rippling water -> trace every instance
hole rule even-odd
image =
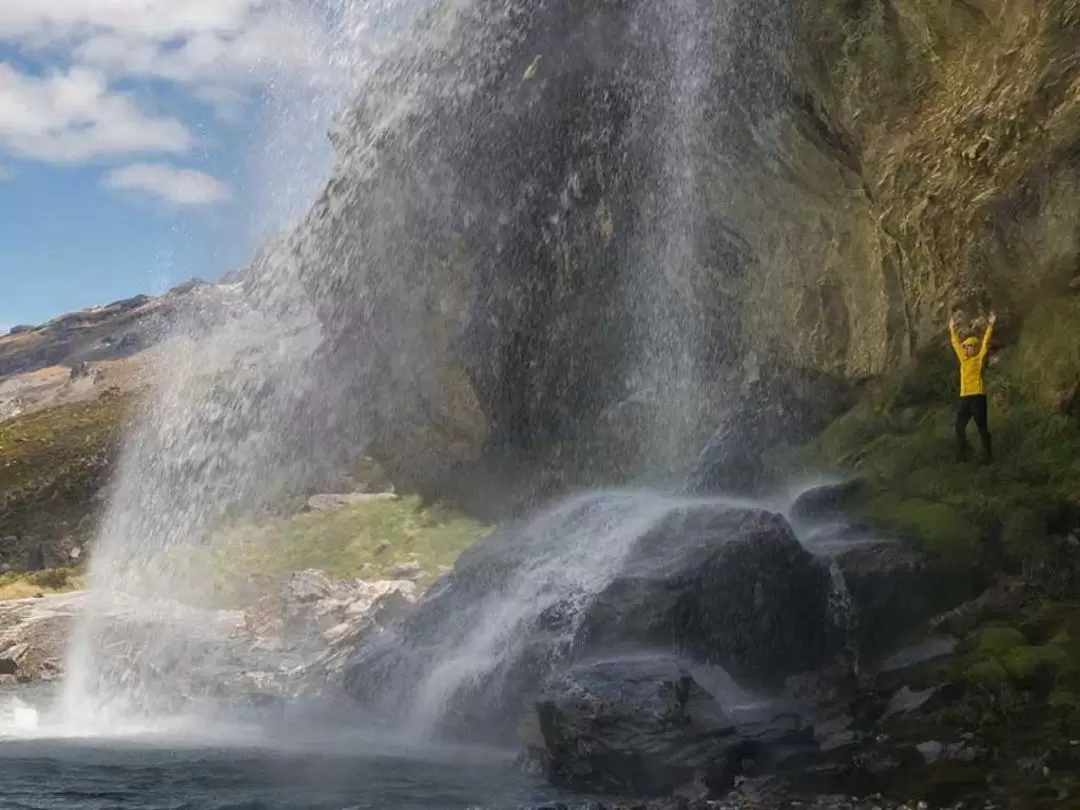
[[[403,810],[509,810],[558,798],[549,788],[515,769],[508,753],[460,746],[419,748],[353,729],[307,733],[303,729],[267,730],[252,726],[122,729],[114,733],[49,726],[43,712],[41,721],[29,702],[8,693],[0,722],[0,810],[331,810],[393,808]]]
[[[552,798],[542,787],[515,772],[510,763],[494,755],[456,754],[379,755],[370,751],[330,750],[282,750],[205,745],[113,741],[36,739],[0,741],[0,807],[40,810],[122,810],[179,810],[183,808],[214,810],[397,808],[404,810],[431,810],[446,808],[511,808]]]

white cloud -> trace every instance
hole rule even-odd
[[[0,182],[6,182],[12,180],[13,176],[9,170],[4,167],[5,166],[0,165]]]
[[[5,0],[0,6],[0,38],[44,41],[58,41],[78,36],[92,30],[105,28],[146,38],[164,40],[206,31],[235,31],[242,28],[248,16],[264,5],[263,0]]]
[[[132,98],[110,90],[104,75],[86,68],[75,68],[40,78],[18,72],[11,66],[0,62],[0,146],[19,156],[57,163],[80,162],[91,159],[144,152],[182,153],[191,148],[193,139],[186,127],[174,118],[152,116],[141,110]]]
[[[324,31],[296,0],[0,0],[0,45],[8,44],[29,63],[47,64],[50,69],[42,75],[22,69],[17,62],[0,62],[0,153],[62,164],[145,154],[183,154],[195,144],[189,128],[178,119],[142,109],[133,96],[117,91],[118,86],[146,89],[145,80],[167,81],[180,90],[180,98],[210,106],[224,120],[236,115],[252,91],[282,77],[301,77],[311,81],[326,64]],[[175,108],[187,116],[183,103]]]
[[[136,163],[113,170],[106,176],[104,183],[107,188],[136,191],[155,196],[171,204],[181,206],[195,206],[208,205],[226,200],[231,196],[229,188],[216,178],[195,170],[178,168],[164,164]]]

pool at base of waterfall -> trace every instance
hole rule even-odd
[[[48,711],[37,712],[40,695],[3,690],[0,701],[0,810],[337,810],[391,808],[406,810],[509,810],[571,799],[515,768],[512,753],[473,748],[417,745],[352,729],[289,727],[269,729],[251,725],[199,725],[177,719],[124,725],[72,726],[48,719]]]
[[[400,808],[404,810],[449,810],[453,808],[518,808],[555,799],[550,790],[514,770],[511,762],[492,754],[486,759],[475,752],[464,754],[454,751],[379,754],[370,747],[302,750],[261,746],[215,745],[213,741],[171,743],[167,740],[83,739],[8,739],[0,742],[0,808],[30,810],[182,810],[343,810],[347,808]]]

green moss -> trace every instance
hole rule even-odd
[[[1003,657],[1005,669],[1016,682],[1025,685],[1031,683],[1035,678],[1043,676],[1053,680],[1066,662],[1068,653],[1061,645],[1049,644],[1041,646],[1018,646],[1006,652]]]
[[[1002,655],[1016,648],[1026,645],[1027,641],[1025,637],[1020,631],[1010,627],[995,626],[983,629],[978,633],[975,647],[978,653],[993,655]]]
[[[1006,687],[1009,683],[1009,676],[1005,668],[999,661],[992,659],[976,660],[962,674],[962,679],[975,688],[987,691],[995,691]]]

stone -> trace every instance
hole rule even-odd
[[[884,714],[885,718],[900,714],[904,714],[916,711],[926,706],[941,690],[937,687],[913,692],[908,686],[904,686],[890,699]]]
[[[969,573],[931,560],[899,543],[879,540],[868,540],[848,547],[833,558],[843,577],[845,585],[857,610],[856,634],[860,653],[866,660],[874,660],[888,653],[892,640],[923,630],[937,613],[956,604],[969,590]]]
[[[831,652],[825,626],[829,585],[827,572],[800,546],[783,517],[772,513],[651,495],[591,494],[567,501],[527,523],[510,524],[476,544],[461,556],[452,571],[440,578],[399,625],[371,637],[357,649],[345,669],[345,690],[368,710],[394,718],[413,710],[431,670],[475,667],[477,671],[440,699],[445,707],[435,722],[444,736],[483,736],[486,741],[504,743],[514,739],[528,698],[537,694],[547,677],[576,662],[630,647],[656,649],[721,666],[750,685],[766,686],[789,674],[818,666]],[[505,642],[489,652],[479,650],[469,662],[457,662],[462,650],[488,643],[472,634],[486,627]],[[566,575],[565,566],[597,567]],[[507,616],[508,626],[496,630],[500,616]]]
[[[588,606],[576,643],[593,649],[632,643],[671,646],[697,659],[722,666],[739,681],[776,684],[786,676],[822,664],[828,652],[825,624],[828,576],[799,544],[783,517],[765,512],[707,505],[676,509],[637,542],[617,576]]]
[[[880,663],[879,672],[885,674],[898,672],[923,663],[945,657],[952,654],[958,646],[959,640],[953,637],[930,638],[931,639],[896,650]]]
[[[792,521],[803,523],[842,519],[847,518],[851,501],[864,487],[863,479],[856,478],[837,482],[822,484],[809,488],[798,495],[790,508],[789,516]]]
[[[291,574],[287,579],[283,589],[283,600],[288,604],[301,604],[314,602],[326,598],[331,594],[333,587],[331,580],[322,572],[314,570],[308,570]]]
[[[740,761],[750,748],[740,737],[733,722],[716,701],[684,670],[668,658],[643,658],[600,662],[576,667],[552,679],[535,706],[544,747],[544,768],[550,779],[559,786],[587,792],[641,796],[666,795],[703,777],[715,790],[729,785]]]
[[[422,573],[422,567],[420,563],[416,561],[409,561],[393,565],[384,570],[384,574],[388,579],[395,580],[406,580],[418,578]]]
[[[736,405],[724,414],[716,431],[700,454],[685,483],[685,491],[694,494],[728,493],[753,494],[764,484],[764,467],[761,457],[766,449],[781,443],[800,443],[806,441],[853,404],[849,387],[841,381],[825,375],[796,370],[782,366],[773,366],[764,377],[752,383]]]

